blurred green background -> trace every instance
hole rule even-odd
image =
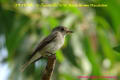
[[[45,66],[47,61],[43,59],[43,60],[38,61],[30,66],[28,68],[24,73],[20,73],[19,69],[22,63],[23,64],[28,55],[30,55],[40,41],[46,36],[50,33],[53,28],[59,25],[62,25],[67,27],[74,31],[74,33],[66,37],[65,43],[61,50],[60,50],[56,52],[57,60],[56,65],[53,76],[53,80],[91,80],[89,79],[79,79],[76,77],[81,76],[120,76],[120,0],[69,0],[63,1],[65,0],[50,0],[52,1],[46,0],[11,0],[1,0],[0,3],[0,80],[40,80],[41,76],[44,71]],[[15,4],[18,3],[30,3],[30,2],[35,4],[38,3],[52,3],[56,2],[57,3],[61,2],[66,3],[82,3],[86,4],[95,3],[93,4],[100,3],[106,4],[109,6],[105,7],[64,7],[16,7]],[[98,80],[115,80],[113,79],[95,79]]]

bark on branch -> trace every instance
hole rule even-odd
[[[53,54],[47,57],[48,59],[47,65],[43,74],[42,79],[43,80],[50,80],[53,73],[53,72],[55,65],[56,61],[56,57],[55,54]]]

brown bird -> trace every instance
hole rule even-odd
[[[64,43],[64,39],[66,34],[71,33],[73,32],[71,31],[67,28],[62,26],[57,26],[59,27],[55,27],[52,31],[46,38],[42,40],[38,46],[34,51],[30,57],[29,61],[26,62],[21,68],[21,72],[22,72],[32,63],[38,60],[42,57],[47,56],[56,52],[56,50],[60,49],[63,45]]]

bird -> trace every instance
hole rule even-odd
[[[70,33],[72,33],[74,32],[70,30],[66,27],[62,26],[58,26],[54,28],[48,36],[41,41],[33,52],[32,55],[31,55],[29,60],[23,65],[22,66],[20,70],[22,72],[31,64],[35,62],[41,58],[47,56],[52,55],[50,54],[55,54],[56,51],[60,49],[63,45],[64,44],[65,36]]]

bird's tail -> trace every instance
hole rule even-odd
[[[30,64],[35,62],[41,58],[43,57],[39,54],[35,54],[32,58],[23,65],[20,69],[21,72],[23,72]]]
[[[20,71],[23,72],[24,72],[24,70],[32,63],[29,61],[27,62],[21,66]]]

